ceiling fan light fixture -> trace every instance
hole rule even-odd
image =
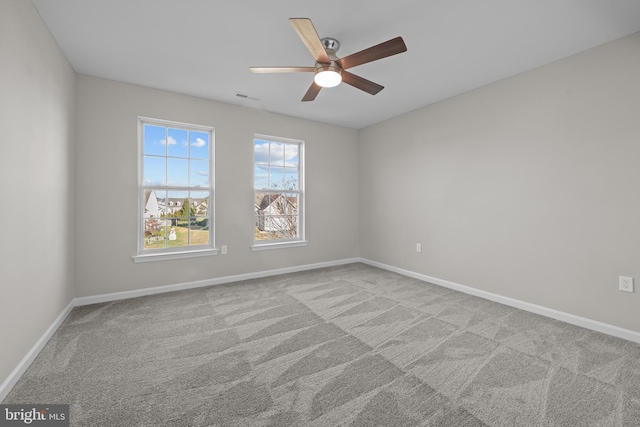
[[[342,79],[341,74],[341,69],[334,65],[318,65],[315,70],[314,82],[318,85],[325,88],[334,87],[341,83]]]

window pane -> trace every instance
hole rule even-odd
[[[175,218],[167,222],[176,225],[169,225],[168,230],[167,247],[173,248],[180,247],[184,247],[188,246],[188,229],[186,220],[180,221]]]
[[[168,166],[167,181],[168,186],[188,186],[188,159],[177,159],[169,158],[167,161]]]
[[[270,239],[282,239],[286,237],[282,230],[286,227],[283,220],[283,217],[279,216],[266,216],[266,223],[267,225],[266,230],[271,234]]]
[[[269,189],[284,189],[284,167],[277,167],[271,166],[269,172]]]
[[[271,232],[267,227],[271,225],[266,220],[269,212],[273,212],[272,200],[273,196],[269,193],[256,193],[255,198],[255,236],[256,240],[269,240]]]
[[[158,219],[164,217],[164,202],[165,192],[161,191],[151,190],[144,190],[143,197],[143,218],[147,219],[152,218]]]
[[[288,239],[297,237],[297,216],[277,215],[268,215],[264,217],[264,230],[261,230],[266,239]]]
[[[267,213],[270,215],[280,215],[285,214],[286,199],[283,195],[279,194],[272,194],[270,198],[271,198],[270,205]]]
[[[269,160],[269,143],[265,141],[255,139],[254,144],[254,163],[259,164],[268,164]]]
[[[166,156],[166,144],[164,144],[166,136],[166,131],[164,127],[155,126],[149,125],[144,125],[143,129],[144,139],[143,143],[144,147],[144,155],[155,155]]]
[[[164,219],[149,218],[144,220],[144,249],[157,249],[166,248],[166,243],[165,236],[166,224]]]
[[[166,158],[151,157],[145,156],[143,170],[144,168],[144,185],[166,185]]]
[[[168,221],[168,247],[184,247],[188,246],[188,228],[189,208],[188,191],[169,191],[168,194],[169,213],[167,223]]]
[[[205,245],[209,244],[209,224],[208,219],[209,195],[210,195],[208,191],[190,191],[190,214],[189,241],[191,246],[200,245]]]
[[[256,215],[255,220],[255,240],[258,241],[268,240],[270,239],[269,234],[265,229],[265,217],[262,215]]]
[[[193,158],[205,159],[209,159],[209,134],[205,132],[200,132],[190,131],[190,138],[189,142],[190,146],[190,157]]]
[[[169,191],[168,196],[166,200],[167,210],[167,217],[172,218],[180,216],[180,212],[183,207],[184,201],[188,199],[188,191]]]
[[[289,167],[293,167],[297,168],[299,160],[298,156],[299,146],[296,144],[285,144],[285,166]]]
[[[256,165],[254,167],[254,189],[268,189],[268,176],[269,170],[268,166]]]
[[[271,204],[271,200],[272,196],[270,193],[265,193],[259,192],[255,194],[255,202],[256,210],[259,211],[264,211],[264,210],[268,209]]]
[[[282,199],[287,201],[286,202],[285,208],[283,213],[289,215],[297,215],[298,213],[299,195],[294,193],[289,193],[283,195]]]
[[[270,142],[270,152],[269,161],[271,165],[284,166],[284,143],[276,142]]]
[[[209,229],[208,218],[201,216],[190,218],[189,239],[191,246],[204,245],[209,244]]]
[[[165,219],[167,216],[167,210],[166,203],[167,195],[166,191],[162,190],[152,190],[156,197],[158,205],[160,218]]]
[[[186,130],[169,128],[168,132],[167,151],[169,156],[175,157],[188,158],[188,153],[187,132]]]
[[[209,199],[210,195],[208,191],[190,191],[190,202],[193,209],[191,216],[199,217],[205,217],[208,215],[209,203]]]
[[[201,160],[190,160],[190,174],[189,178],[190,180],[190,186],[194,186],[209,187],[209,162]]]
[[[255,240],[270,240],[287,238],[287,234],[282,230],[286,227],[284,217],[280,216],[262,215],[256,215],[256,219]]]
[[[284,168],[284,188],[288,190],[299,190],[298,177],[298,169]]]
[[[284,231],[286,234],[287,238],[294,238],[298,237],[298,218],[296,214],[296,216],[290,215],[292,216],[286,216],[285,219],[287,227]]]
[[[264,209],[267,205],[268,207],[268,193],[258,192],[256,193],[255,194],[255,201],[256,209]]]

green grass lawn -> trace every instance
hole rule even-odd
[[[168,247],[180,247],[191,246],[204,245],[208,244],[209,236],[209,230],[191,230],[190,235],[190,243],[188,238],[189,232],[187,225],[182,225],[169,227],[169,230],[174,229],[176,233],[176,240],[168,240],[169,233],[165,233],[165,227],[161,228],[160,236],[167,236],[167,240],[162,239],[152,240],[145,238],[145,249],[158,249]]]
[[[259,241],[266,240],[272,240],[281,239],[284,237],[283,236],[273,232],[268,232],[259,230],[258,227],[255,227],[255,240]]]

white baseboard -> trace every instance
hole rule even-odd
[[[359,262],[359,258],[348,259],[295,266],[258,272],[235,275],[212,279],[208,279],[177,284],[154,287],[137,290],[112,293],[86,297],[74,298],[75,306],[80,306],[113,301],[169,292],[223,284],[252,279],[322,268],[342,265]]]
[[[40,338],[19,363],[13,371],[9,375],[0,386],[0,403],[4,400],[13,387],[47,343],[49,340],[71,312],[74,306],[74,302],[72,299]]]
[[[513,307],[578,326],[638,343],[640,343],[640,332],[626,329],[605,323],[533,304],[470,287],[445,280],[388,265],[360,257],[359,261],[366,264],[444,287]]]

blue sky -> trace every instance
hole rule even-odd
[[[208,187],[209,153],[210,144],[209,133],[150,125],[144,125],[144,185],[173,186],[197,186]],[[299,144],[276,142],[256,139],[254,143],[254,189],[298,189]],[[174,198],[188,197],[187,192],[170,191],[167,197]],[[165,198],[157,190],[156,197]],[[193,194],[192,197],[202,198]]]
[[[187,131],[183,129],[167,128],[160,126],[144,125],[144,185],[197,186],[209,187],[209,150],[210,144],[208,132]]]

